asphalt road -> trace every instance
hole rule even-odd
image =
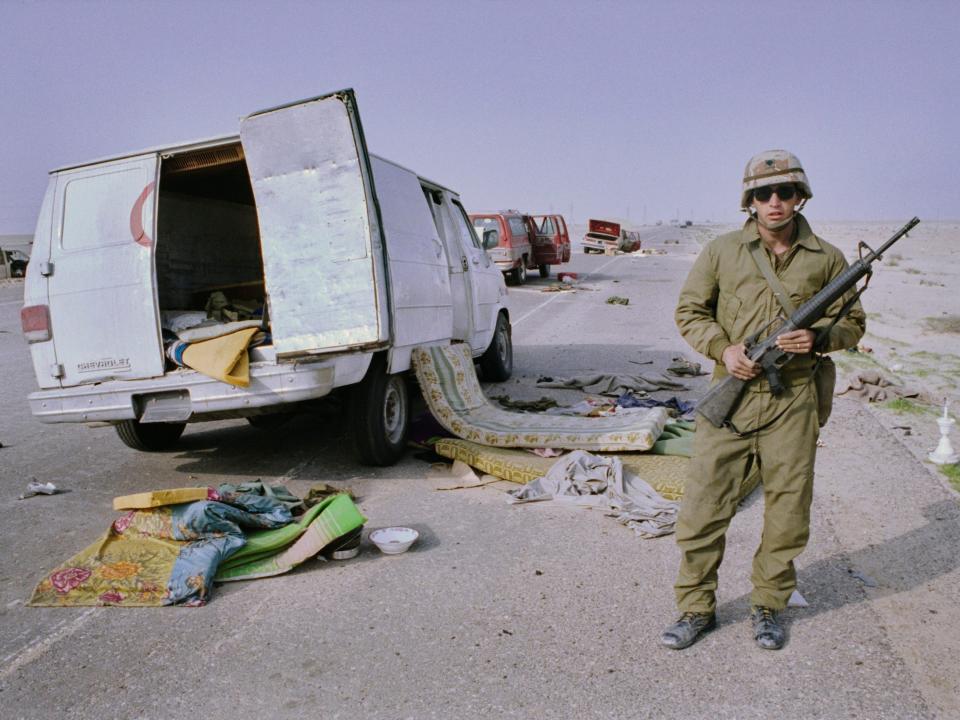
[[[240,420],[189,426],[177,452],[140,454],[125,448],[111,428],[40,424],[31,418],[24,396],[35,388],[27,347],[19,333],[19,285],[0,287],[0,513],[0,714],[5,718],[243,718],[247,717],[394,718],[923,718],[960,716],[954,654],[960,621],[955,598],[960,540],[956,499],[863,406],[841,399],[822,437],[811,544],[800,560],[800,587],[811,607],[787,612],[791,642],[777,654],[754,647],[747,618],[750,564],[762,524],[762,497],[749,498],[731,528],[721,579],[719,629],[685,652],[658,648],[657,634],[674,616],[671,586],[679,557],[671,537],[645,541],[601,514],[551,505],[507,506],[502,486],[438,493],[425,463],[409,456],[392,468],[374,471],[354,464],[336,407],[298,418],[277,431],[256,430]],[[408,554],[388,558],[367,544],[356,559],[340,563],[311,562],[284,577],[220,586],[204,609],[33,609],[23,605],[43,574],[97,538],[114,518],[110,498],[139,490],[259,479],[286,483],[300,493],[321,480],[351,487],[372,528],[404,523],[420,530],[421,539]],[[567,269],[581,274],[576,293],[541,293],[550,282],[536,278],[510,292],[516,375],[487,392],[577,401],[579,393],[534,388],[536,377],[591,371],[635,372],[662,368],[678,353],[700,361],[681,341],[671,321],[677,292],[695,254],[699,229],[656,228],[644,233],[644,242],[668,254],[638,258],[575,254]],[[69,492],[57,496],[16,499],[31,478],[54,482]],[[630,298],[628,306],[605,304],[611,294]],[[701,394],[702,378],[685,395]]]

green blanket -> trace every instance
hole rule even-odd
[[[220,565],[214,581],[225,582],[266,577],[285,573],[321,551],[329,543],[363,525],[367,521],[347,494],[337,494],[309,509],[299,521],[274,530],[249,533],[246,545]]]

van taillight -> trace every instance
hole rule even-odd
[[[47,305],[36,305],[34,306],[26,306],[21,309],[21,323],[24,336],[28,343],[43,342],[51,339],[49,309]]]

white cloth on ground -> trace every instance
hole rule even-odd
[[[642,537],[656,537],[673,533],[679,507],[679,502],[666,500],[636,474],[623,468],[621,460],[616,457],[599,456],[580,450],[575,450],[559,459],[543,477],[534,480],[520,488],[508,492],[508,503],[522,503],[546,500],[555,500],[589,507],[606,508],[609,515],[631,528]]]

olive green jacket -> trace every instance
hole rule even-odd
[[[724,348],[740,343],[783,313],[781,306],[750,253],[750,242],[759,242],[796,307],[800,306],[847,268],[848,264],[840,250],[815,235],[804,217],[797,214],[797,235],[792,247],[779,260],[762,244],[755,219],[748,219],[742,229],[718,237],[704,247],[691,270],[680,295],[675,317],[681,335],[695,350],[717,362],[713,378],[718,379],[727,375],[722,359]],[[817,333],[816,348],[824,353],[855,346],[865,332],[865,315],[859,302],[827,333],[827,329],[845,300],[853,294],[853,289],[828,309],[828,314],[810,328]],[[810,354],[796,357],[785,366],[782,374],[785,382],[792,385],[808,380],[815,358]],[[766,390],[766,380],[760,377],[750,383],[754,390]]]

